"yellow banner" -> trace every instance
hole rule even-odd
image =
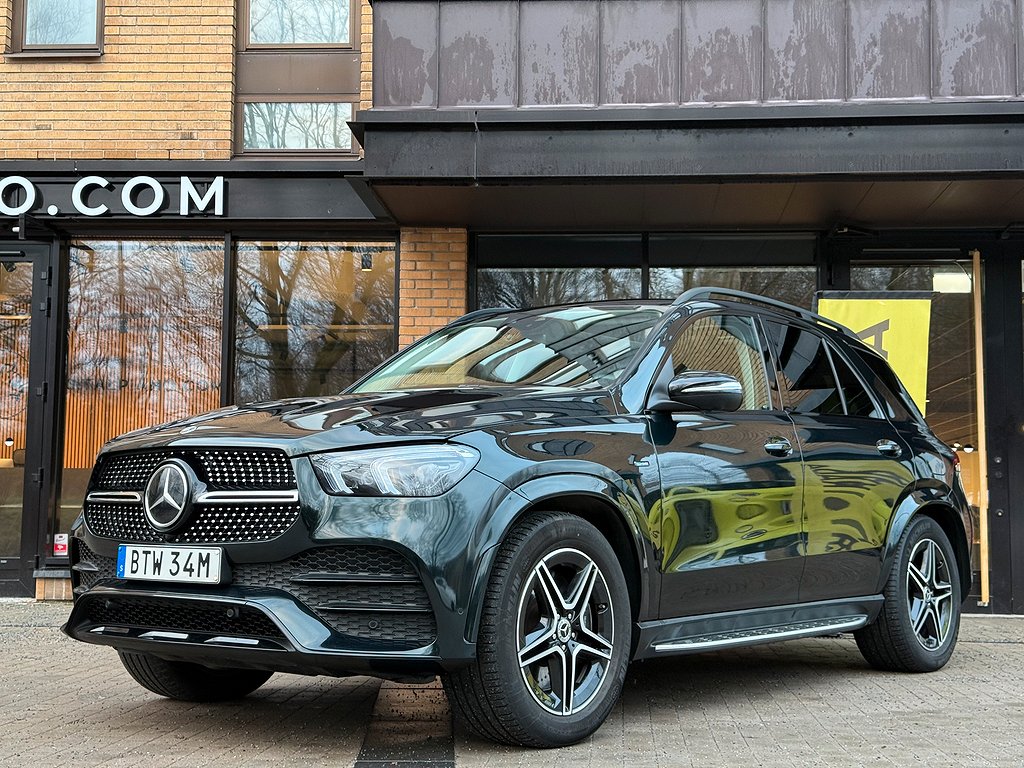
[[[928,360],[931,299],[842,298],[823,297],[818,300],[818,313],[850,328],[865,342],[884,357],[903,383],[922,413],[926,413]]]

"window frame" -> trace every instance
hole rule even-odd
[[[698,320],[711,316],[724,316],[744,318],[748,319],[757,340],[760,345],[762,372],[765,378],[769,403],[767,408],[755,409],[737,409],[736,413],[747,414],[766,414],[783,412],[781,393],[777,386],[774,365],[775,357],[769,340],[762,326],[757,312],[736,311],[730,308],[717,308],[695,312],[670,323],[661,335],[660,342],[663,346],[664,354],[646,395],[645,402],[650,402],[651,397],[662,381],[667,388],[668,382],[676,375],[672,355],[672,350],[676,339],[691,325]]]
[[[308,158],[329,156],[342,159],[358,159],[360,152],[358,144],[350,129],[351,141],[348,149],[334,148],[319,149],[315,148],[290,149],[284,148],[245,148],[245,105],[250,104],[278,103],[313,104],[349,104],[351,108],[350,120],[354,119],[358,106],[358,100],[353,101],[330,94],[304,95],[306,94],[278,93],[271,95],[248,95],[236,94],[233,119],[234,127],[233,153],[237,156],[270,158]]]
[[[236,36],[237,51],[250,53],[257,52],[280,52],[317,51],[321,52],[338,51],[347,51],[358,52],[360,48],[360,21],[362,6],[362,0],[347,0],[349,4],[348,35],[349,39],[347,43],[253,43],[250,39],[250,22],[251,0],[238,0],[238,14]],[[27,0],[14,0],[19,3]]]
[[[105,17],[105,0],[93,0],[96,6],[96,39],[94,43],[80,44],[28,44],[25,39],[28,4],[33,0],[13,0],[12,7],[10,40],[4,56],[15,58],[92,58],[101,56],[103,52]]]
[[[800,411],[785,406],[785,398],[783,388],[786,384],[782,376],[782,365],[768,328],[763,327],[763,332],[773,363],[773,369],[777,383],[777,391],[785,411],[789,413],[817,418],[849,418],[889,423],[889,408],[879,401],[878,396],[868,384],[858,366],[841,350],[839,345],[820,329],[802,321],[774,316],[762,318],[762,322],[772,322],[785,327],[795,328],[801,332],[811,333],[823,346],[829,366],[842,407],[842,413],[824,413],[820,411]],[[845,390],[836,368],[836,356],[853,374],[855,378],[867,395],[879,416],[862,416],[849,413],[849,406]]]
[[[858,367],[840,347],[841,346],[826,336],[822,335],[829,353],[834,375],[842,397],[845,417],[885,422],[891,421],[891,410],[887,403],[881,400],[865,379]],[[863,416],[849,413],[849,400],[837,367],[836,357],[853,374],[854,378],[866,394],[877,416]]]
[[[252,148],[245,148],[245,104],[278,103],[349,104],[353,120],[361,102],[362,63],[361,46],[361,31],[363,0],[349,0],[349,43],[288,43],[274,44],[252,43],[249,39],[251,0],[239,0],[236,11],[235,91],[232,124],[232,154],[236,157],[285,159],[320,158],[327,157],[343,160],[358,160],[363,152],[354,135],[348,148]],[[288,71],[292,73],[289,79],[281,82],[268,82],[267,67],[270,62],[283,64],[272,71]],[[341,79],[326,73],[345,72]]]

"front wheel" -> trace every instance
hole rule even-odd
[[[953,549],[944,531],[932,518],[922,516],[910,522],[899,543],[891,572],[884,591],[885,603],[878,619],[872,624],[854,633],[857,644],[866,660],[875,668],[889,671],[922,672],[934,671],[944,666],[952,655],[958,635],[961,602],[959,573]]]
[[[459,721],[480,736],[507,744],[553,748],[574,743],[593,733],[603,723],[620,694],[629,658],[631,617],[626,583],[614,551],[598,530],[584,520],[567,514],[537,513],[515,526],[499,550],[484,603],[475,664],[444,676],[445,688]]]
[[[170,661],[147,655],[124,651],[118,651],[122,664],[131,676],[143,687],[159,695],[176,700],[198,702],[226,701],[241,698],[256,690],[272,676],[272,672],[242,669],[216,669],[186,662]]]

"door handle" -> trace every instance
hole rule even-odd
[[[886,439],[883,439],[876,442],[876,447],[879,453],[886,456],[897,458],[902,455],[902,448],[894,441]]]
[[[792,454],[793,450],[791,442],[787,439],[783,437],[770,437],[764,444],[764,450],[771,455],[780,456],[788,456]]]

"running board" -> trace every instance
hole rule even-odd
[[[822,620],[799,622],[775,626],[690,637],[656,644],[652,647],[655,653],[685,653],[720,649],[852,631],[865,626],[868,622],[868,615],[838,617]]]

